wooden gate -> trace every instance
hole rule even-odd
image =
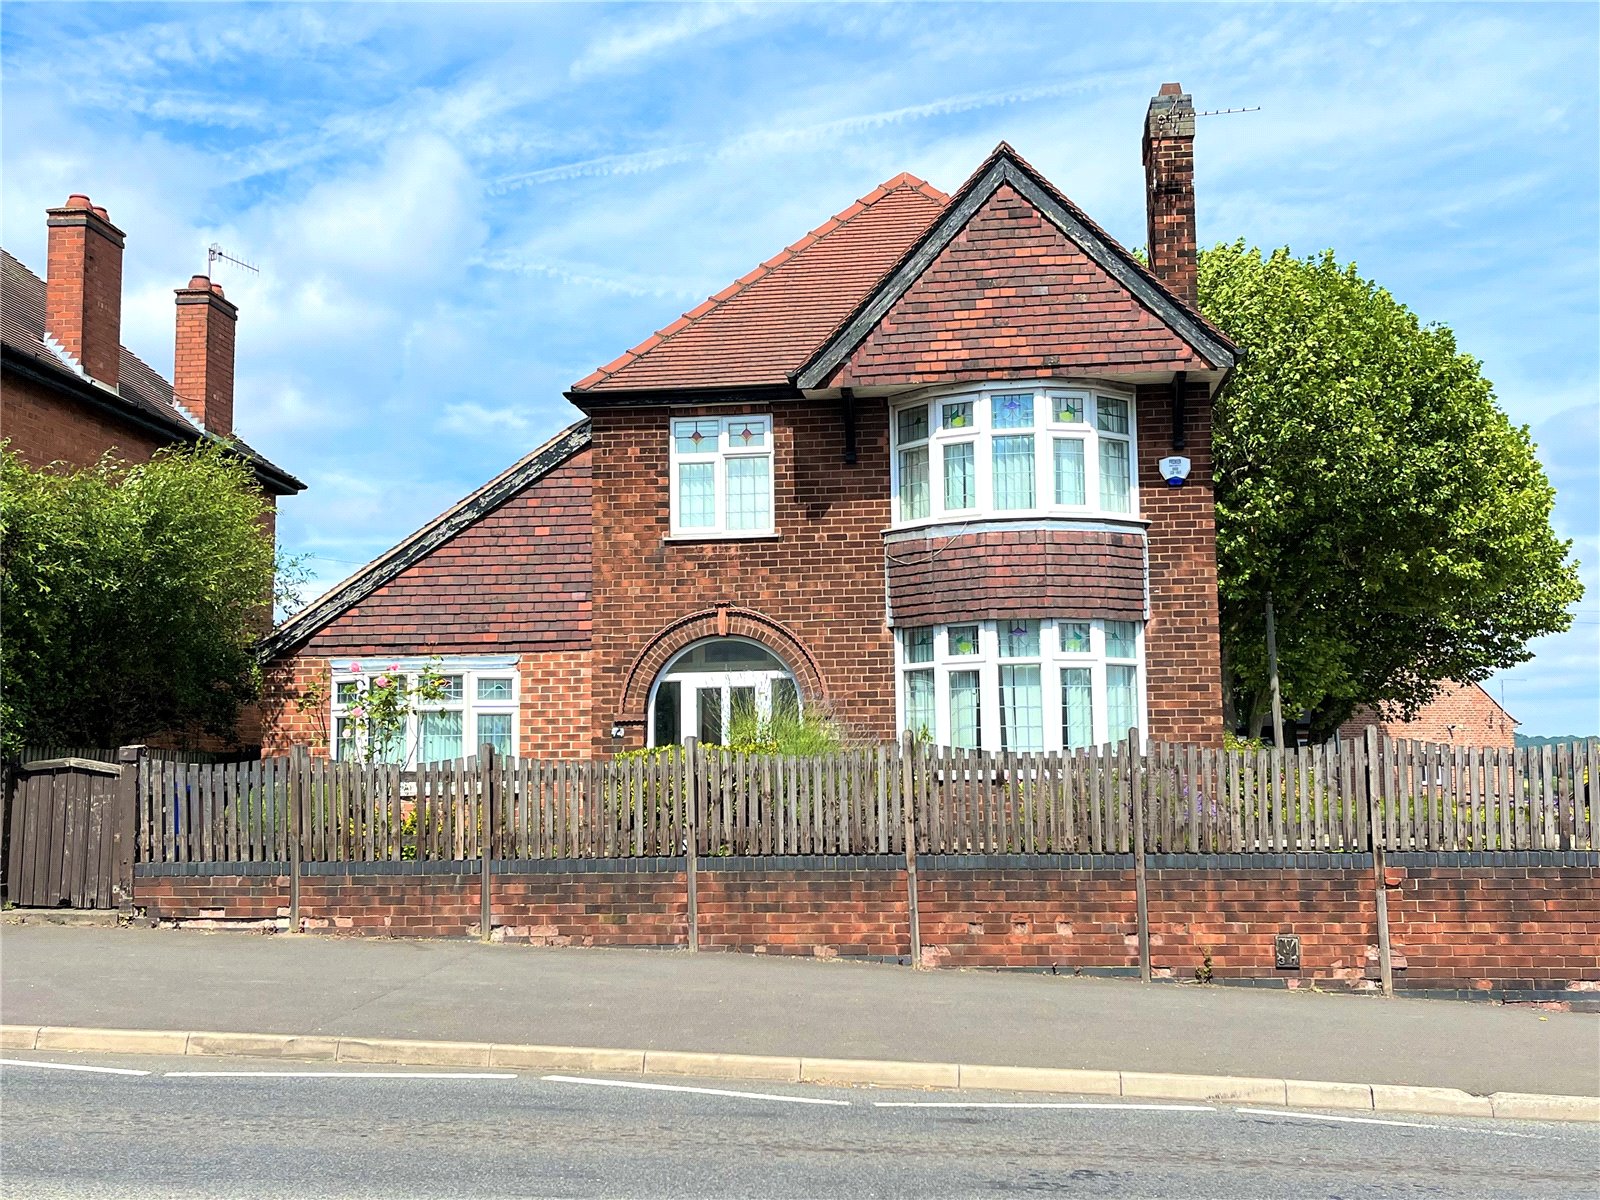
[[[11,773],[9,852],[6,875],[8,899],[19,907],[114,908],[131,901],[134,836],[136,763],[121,765],[76,758],[60,758],[25,762]]]

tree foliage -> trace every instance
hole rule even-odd
[[[112,746],[163,733],[232,735],[240,706],[256,695],[260,678],[252,646],[268,625],[274,584],[273,546],[262,525],[271,511],[246,464],[219,445],[162,451],[150,463],[128,467],[108,456],[93,468],[63,473],[33,470],[8,450],[0,449],[0,609],[5,625],[0,647],[0,736],[8,753],[25,744]]]
[[[1310,711],[1314,735],[1326,736],[1360,704],[1410,714],[1434,696],[1443,680],[1470,682],[1530,657],[1529,640],[1570,626],[1569,609],[1582,594],[1575,564],[1549,524],[1554,495],[1527,432],[1502,413],[1476,359],[1460,352],[1449,329],[1420,323],[1410,310],[1328,252],[1306,260],[1281,249],[1266,256],[1239,243],[1211,248],[1200,257],[1199,300],[1205,314],[1244,349],[1246,358],[1215,413],[1216,494],[1225,691],[1235,723],[1260,730],[1268,707],[1263,610],[1273,595],[1285,707]]]

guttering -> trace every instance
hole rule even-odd
[[[193,444],[211,440],[226,445],[226,440],[216,438],[193,426],[174,420],[169,423],[126,402],[86,379],[67,375],[8,346],[0,346],[0,362],[6,371],[69,398],[81,401],[136,428],[172,441],[180,440]],[[293,495],[305,490],[305,484],[264,459],[241,453],[240,457],[250,465],[260,483],[276,495]]]
[[[574,406],[587,413],[594,409],[646,407],[689,407],[703,405],[768,404],[777,401],[805,399],[804,394],[791,383],[772,383],[746,386],[733,386],[615,390],[586,390],[570,389],[563,394]]]

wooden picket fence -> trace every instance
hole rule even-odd
[[[413,769],[297,757],[215,764],[148,759],[140,764],[137,856],[143,862],[451,861],[496,859],[601,859],[685,854],[766,856],[904,853],[908,828],[918,853],[1129,853],[1136,811],[1144,811],[1146,852],[1248,854],[1306,852],[1544,850],[1594,848],[1596,746],[1591,742],[1509,751],[1373,739],[1291,750],[1227,750],[1156,743],[1136,752],[1124,743],[1068,754],[997,754],[886,745],[809,759],[698,748],[600,761],[469,758]]]

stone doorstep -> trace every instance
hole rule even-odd
[[[747,1080],[857,1084],[862,1086],[1035,1092],[1218,1103],[1264,1103],[1284,1107],[1509,1119],[1600,1122],[1600,1097],[1501,1092],[1483,1097],[1455,1089],[1228,1076],[847,1059],[832,1059],[624,1049],[427,1041],[415,1039],[101,1029],[0,1025],[0,1048],[9,1051],[61,1051],[255,1057],[432,1066],[500,1066],[536,1070],[586,1070],[616,1074],[696,1076]]]

